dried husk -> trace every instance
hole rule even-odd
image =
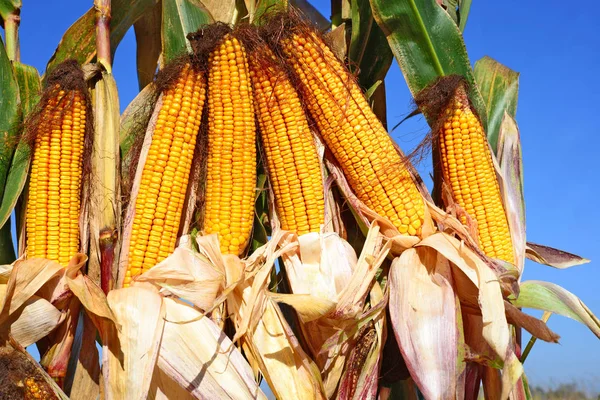
[[[389,245],[384,245],[382,237],[379,233],[379,227],[375,222],[369,231],[361,255],[358,259],[352,247],[335,233],[311,233],[303,235],[298,238],[294,235],[289,237],[298,241],[297,245],[284,253],[282,258],[293,294],[286,296],[285,302],[295,308],[301,320],[301,328],[307,345],[321,372],[327,397],[335,396],[342,374],[360,376],[363,365],[368,365],[365,371],[377,372],[379,357],[378,352],[373,353],[370,345],[365,347],[363,356],[354,355],[355,362],[346,362],[353,348],[361,327],[373,320],[377,320],[377,328],[372,327],[373,341],[369,344],[381,349],[384,316],[382,312],[371,314],[367,310],[374,305],[373,298],[367,308],[365,301],[374,281],[375,274],[389,251]],[[349,397],[362,392],[354,387],[350,388],[346,385],[343,392]],[[357,368],[356,360],[363,357],[365,362]],[[321,311],[309,310],[316,304],[321,305]],[[385,300],[382,298],[380,303],[385,304]]]

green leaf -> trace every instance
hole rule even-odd
[[[2,20],[5,20],[8,16],[10,14],[20,9],[22,5],[22,1],[20,0],[0,0],[0,16]]]
[[[358,76],[360,85],[364,88],[370,88],[378,81],[383,81],[393,59],[393,54],[388,43],[385,35],[373,18],[370,4],[368,0],[352,0],[352,30],[348,56],[349,61],[351,66],[356,65],[359,70]]]
[[[499,132],[505,110],[513,119],[516,113],[519,83],[519,73],[512,70],[493,59],[486,56],[476,62],[474,70],[475,78],[485,102],[487,119],[487,130],[488,140],[494,152],[497,152]]]
[[[161,3],[157,3],[154,7],[147,11],[139,20],[134,23],[134,30],[136,38],[136,60],[139,90],[141,90],[153,81],[157,67],[162,48],[161,35],[162,7]]]
[[[261,23],[261,17],[267,13],[271,12],[275,10],[286,10],[288,6],[288,0],[256,0],[254,8],[254,12],[250,14],[250,23]]]
[[[20,116],[18,102],[18,87],[17,82],[13,73],[13,69],[6,53],[4,45],[0,37],[0,199],[4,198],[5,185],[16,142],[17,127],[19,122]],[[0,229],[0,264],[8,264],[15,260],[15,253],[12,240],[10,223],[6,224]]]
[[[460,31],[449,15],[433,0],[406,0],[400,1],[378,0],[370,0],[374,18],[386,36],[392,51],[401,68],[413,96],[440,77],[455,74],[463,76],[470,85],[470,98],[485,125],[486,120],[485,105],[476,85],[471,66]]]
[[[95,10],[93,7],[81,17],[66,31],[52,57],[47,65],[46,72],[50,71],[55,66],[65,60],[71,58],[75,59],[81,64],[90,63],[96,55],[95,32]],[[157,0],[113,0],[111,6],[110,36],[111,48],[113,55],[122,39],[131,26],[148,10],[156,4]]]
[[[9,219],[12,212],[22,192],[26,182],[29,168],[31,150],[29,144],[22,139],[18,145],[14,154],[6,180],[5,186],[5,191],[0,203],[0,227],[4,225]],[[31,112],[39,100],[40,88],[40,78],[38,72],[34,67],[15,62],[13,65],[19,90],[20,104],[22,112],[25,117]]]
[[[457,25],[459,24],[458,5],[459,1],[457,0],[443,0],[443,4],[445,8],[445,10],[450,16]]]
[[[255,202],[255,214],[253,227],[252,240],[250,250],[252,252],[267,243],[270,232],[268,232],[264,223],[268,218],[269,206],[268,208],[267,181],[267,175],[259,156],[257,170],[257,178]]]
[[[559,269],[564,269],[590,262],[590,260],[568,252],[550,247],[530,242],[527,242],[526,255],[530,260]]]
[[[0,201],[4,196],[6,180],[17,142],[18,125],[20,121],[18,85],[14,75],[11,63],[7,56],[3,43],[0,39]]]
[[[563,288],[553,283],[540,281],[524,281],[520,287],[520,293],[518,299],[511,301],[516,307],[529,308],[552,312],[566,317],[571,318],[584,324],[600,339],[600,321],[582,301],[575,295]]]
[[[189,42],[186,37],[187,33],[195,32],[201,26],[212,22],[212,17],[199,3],[193,0],[163,0],[162,7],[163,5],[162,37],[163,57],[165,64],[184,53],[190,53],[192,50]]]
[[[459,29],[463,32],[464,32],[470,11],[472,0],[461,0],[459,3]]]

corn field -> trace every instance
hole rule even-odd
[[[5,39],[0,51],[0,399],[192,399],[478,399],[533,399],[523,364],[538,340],[557,343],[560,337],[545,324],[552,313],[578,320],[600,338],[600,321],[578,297],[553,282],[521,280],[526,259],[560,269],[589,262],[585,258],[527,240],[520,136],[516,116],[519,74],[487,56],[471,65],[462,37],[472,2],[443,0],[332,0],[330,20],[305,0],[129,0],[89,0],[90,9],[65,32],[43,74],[20,60],[19,31],[21,0],[0,0]],[[395,58],[415,101],[409,116],[421,114],[430,128],[414,151],[406,154],[390,136],[386,120],[386,76]],[[112,71],[112,55],[132,25],[136,34],[139,93],[121,114],[117,84]],[[433,189],[430,193],[414,165],[424,157],[432,157]],[[41,357],[35,360],[24,348],[35,345]],[[526,313],[524,308],[544,311],[540,319]],[[523,330],[533,337],[527,344],[522,341]],[[16,247],[11,232],[11,222],[16,226]]]

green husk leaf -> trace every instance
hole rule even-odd
[[[487,130],[488,140],[494,152],[498,153],[498,137],[505,111],[512,117],[515,117],[518,99],[519,79],[519,73],[508,68],[490,57],[486,56],[479,60],[475,64],[474,71],[475,79],[485,103],[487,119]]]
[[[4,20],[12,13],[20,9],[22,5],[22,1],[20,0],[0,0],[0,16],[2,20]]]
[[[575,320],[584,324],[600,339],[600,321],[584,303],[575,295],[563,288],[555,284],[549,282],[537,281],[532,281],[521,282],[519,297],[511,302],[517,307],[530,308],[556,313]]]
[[[85,64],[91,62],[94,58],[96,54],[96,40],[95,27],[96,13],[93,7],[81,17],[66,31],[53,55],[47,65],[46,72],[50,71],[57,65],[63,61],[71,58],[76,60],[81,64]],[[111,48],[113,55],[124,36],[131,26],[148,10],[155,5],[156,0],[113,0],[111,6],[110,36]]]
[[[591,262],[590,260],[565,251],[542,245],[536,244],[531,242],[527,242],[526,246],[526,257],[535,262],[560,269],[564,269]]]
[[[4,195],[0,204],[0,227],[4,225],[9,218],[25,185],[29,168],[30,156],[31,149],[27,143],[23,141],[19,141],[9,169],[4,187],[5,191]],[[39,74],[35,68],[15,61],[13,64],[16,80],[19,88],[19,95],[22,114],[26,117],[39,100],[40,84]]]
[[[162,48],[161,37],[162,5],[159,1],[154,7],[146,12],[139,20],[134,23],[134,30],[136,38],[136,57],[137,71],[139,90],[141,90],[153,81],[158,64]]]
[[[163,59],[165,64],[172,60],[183,53],[191,53],[192,50],[189,42],[186,37],[187,33],[195,32],[201,26],[213,22],[213,18],[205,8],[196,0],[167,0],[162,2],[162,37]]]
[[[469,96],[484,124],[487,122],[485,104],[477,87],[462,36],[457,26],[448,14],[433,0],[418,1],[414,0],[400,1],[371,0],[373,16],[384,33],[403,73],[410,90],[414,96],[439,77],[455,74],[463,76],[469,84],[470,88]]]

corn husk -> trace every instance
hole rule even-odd
[[[457,389],[460,372],[457,363],[458,356],[459,332],[456,300],[453,287],[449,262],[434,250],[424,247],[415,249],[408,249],[395,259],[390,270],[390,314],[399,346],[411,374],[425,397],[429,399],[454,399],[457,395]]]
[[[376,377],[379,363],[379,351],[372,352],[373,348],[380,349],[382,345],[384,314],[380,312],[372,313],[367,312],[374,304],[365,305],[365,300],[373,284],[375,275],[389,250],[389,246],[383,244],[378,225],[374,223],[369,232],[361,256],[357,259],[352,247],[335,233],[309,233],[298,238],[289,236],[297,241],[297,246],[283,253],[283,261],[293,294],[286,297],[279,295],[279,299],[294,307],[300,316],[302,332],[309,348],[321,372],[327,398],[335,395],[342,375],[346,374],[348,378],[343,391],[345,396],[352,397],[356,394],[361,394],[364,385],[373,388],[363,380],[369,381]],[[371,326],[368,337],[373,339],[363,351],[362,356],[350,354],[357,339],[364,333],[362,329],[372,321],[376,321],[376,326]],[[370,373],[368,377],[362,377],[361,388],[346,386],[350,381],[359,382],[349,378],[361,376],[363,364]],[[322,311],[317,313],[308,311],[316,304],[321,304]],[[385,299],[381,295],[378,303],[385,304]],[[354,362],[347,362],[349,356]]]

